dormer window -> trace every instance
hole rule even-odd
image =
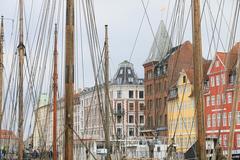
[[[165,74],[167,70],[167,65],[164,65],[163,68],[163,73]]]
[[[123,69],[120,69],[120,70],[119,74],[123,74]]]
[[[117,83],[120,84],[121,84],[122,80],[121,78],[117,78]]]
[[[133,78],[131,77],[129,77],[128,80],[129,83],[133,83]]]
[[[229,83],[232,84],[234,83],[236,76],[234,73],[231,73],[229,76]]]
[[[131,69],[128,69],[128,74],[131,74]]]
[[[186,76],[183,76],[183,83],[186,83]]]
[[[169,94],[170,98],[176,97],[177,96],[177,92],[178,92],[177,88],[172,88],[174,89],[171,89]]]

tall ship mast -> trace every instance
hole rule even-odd
[[[3,100],[2,102],[3,98],[3,85],[4,87],[3,82],[3,53],[4,55],[3,49],[4,33],[4,26],[3,21],[3,17],[2,15],[1,20],[0,36],[0,130],[2,129],[2,125],[3,111],[3,104],[2,106],[3,102],[2,104]]]
[[[65,145],[64,143],[65,149],[65,160],[73,160],[73,104],[74,84],[74,0],[67,0],[66,8],[67,6],[66,15],[66,26],[65,37],[66,35],[65,44],[65,94],[65,138],[64,136]]]
[[[204,116],[203,95],[203,72],[202,53],[201,30],[200,9],[200,0],[194,0],[193,3],[192,10],[193,16],[193,23],[192,21],[193,29],[193,34],[192,32],[193,38],[193,49],[194,57],[193,55],[194,73],[194,89],[195,103],[197,114],[197,156],[199,160],[206,160],[206,149],[205,128]]]
[[[19,61],[19,78],[18,82],[19,96],[19,106],[18,115],[19,113],[18,122],[18,136],[19,140],[18,147],[18,159],[21,160],[23,159],[24,146],[23,139],[23,121],[24,123],[23,114],[23,74],[24,58],[25,48],[24,43],[23,23],[23,0],[19,0],[19,21],[19,43],[18,47]]]
[[[58,66],[57,57],[58,57],[57,44],[58,33],[57,28],[57,23],[55,26],[55,33],[54,50],[54,65],[53,82],[53,160],[57,160],[57,99],[58,85],[57,80],[58,82],[58,71],[57,64]]]

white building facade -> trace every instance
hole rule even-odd
[[[110,84],[109,90],[110,104],[110,139],[112,142],[136,139],[140,134],[140,130],[143,129],[145,121],[144,112],[145,105],[144,104],[144,90],[143,79],[139,79],[136,75],[132,64],[126,61],[125,61],[120,64],[118,69]],[[97,91],[96,87],[87,88],[75,94],[74,103],[74,129],[77,134],[74,134],[74,159],[76,160],[93,159],[89,151],[86,150],[86,146],[98,158],[97,152],[104,152],[104,131],[102,123],[102,113],[105,107],[104,98],[105,95],[103,85],[99,86],[100,92]],[[37,117],[42,123],[46,117],[49,117],[49,121],[46,125],[44,133],[47,141],[48,149],[51,145],[52,129],[52,110],[46,108],[37,110],[36,114],[41,115]],[[62,151],[63,137],[62,133],[64,124],[59,122],[64,122],[64,116],[63,103],[59,103],[58,111],[58,130],[60,138],[59,147],[58,151]],[[33,138],[35,148],[37,148],[38,142],[43,141],[38,138],[40,137],[36,129],[36,134]],[[48,110],[50,114],[47,114]],[[62,152],[58,154],[62,154]]]

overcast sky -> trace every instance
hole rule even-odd
[[[101,45],[103,44],[104,34],[104,25],[109,24],[109,32],[111,76],[113,76],[119,63],[125,60],[129,60],[140,23],[144,13],[144,9],[141,0],[123,0],[119,1],[115,0],[95,0],[95,11],[99,36]],[[137,73],[140,78],[143,78],[143,63],[147,57],[153,42],[153,37],[148,20],[145,15],[145,17],[131,61],[134,65]],[[156,32],[161,19],[166,23],[167,28],[169,28],[169,22],[172,14],[173,6],[175,2],[174,0],[149,0],[149,4],[147,10],[148,16],[154,33]],[[33,4],[33,9],[32,16],[29,33],[30,40],[33,37],[35,30],[40,7],[43,1],[37,0],[25,0],[25,13],[28,22],[32,2]],[[0,6],[0,14],[5,16],[7,18],[14,19],[14,26],[16,26],[17,18],[17,6],[18,0],[0,0],[1,4],[5,4]],[[90,57],[88,51],[88,44],[86,38],[83,43],[84,51],[85,80],[85,86],[93,86],[93,76],[92,74]],[[6,52],[10,52],[12,48],[16,47],[16,45],[10,44],[10,40],[12,29],[12,23],[9,19],[5,21],[7,27],[5,29],[6,34],[5,37],[5,48]],[[205,31],[207,27],[210,33],[210,18],[209,21],[208,28],[203,21],[203,44],[205,48],[204,51],[208,52],[207,40],[211,35]],[[211,0],[210,2],[212,14],[216,17],[220,0]],[[189,23],[183,39],[182,41],[189,40],[191,41],[191,16],[188,21]],[[229,2],[224,9],[224,14],[228,21],[230,13],[231,15],[232,2]],[[227,31],[226,26],[221,28],[222,32],[222,37],[227,37]],[[190,3],[190,0],[186,0],[186,9],[185,14],[187,15]],[[207,17],[210,17],[209,11],[206,8],[206,13]],[[79,82],[80,88],[83,84]],[[82,78],[82,73],[78,75]],[[147,4],[147,0],[143,1]],[[224,25],[224,20],[221,21]],[[169,3],[171,7],[168,7]],[[60,52],[62,52],[60,47]],[[219,46],[220,50],[221,46]]]

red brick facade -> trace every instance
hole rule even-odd
[[[173,85],[177,80],[180,71],[185,70],[191,69],[193,65],[192,60],[193,59],[192,44],[188,41],[179,46],[171,49],[160,62],[156,61],[150,62],[144,64],[144,70],[145,76],[144,80],[145,96],[145,103],[146,107],[145,116],[146,118],[145,129],[151,129],[159,131],[159,136],[167,136],[167,99],[168,91],[169,87]]]
[[[237,53],[240,48],[240,42],[233,47],[229,54],[226,53],[218,52],[215,58],[212,62],[207,74],[208,78],[208,82],[205,82],[205,88],[204,99],[205,111],[206,133],[207,137],[215,138],[219,138],[220,142],[225,154],[227,149],[228,144],[229,134],[231,123],[233,98],[234,96],[235,80],[235,76],[237,57]],[[234,137],[234,141],[233,154],[240,151],[240,102],[238,105],[236,116],[236,123]]]

